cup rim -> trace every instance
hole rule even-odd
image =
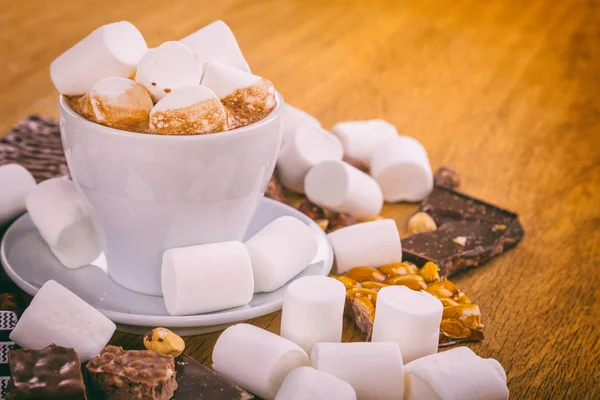
[[[127,131],[106,126],[89,120],[85,118],[71,108],[65,95],[59,95],[59,110],[87,124],[96,131],[100,130],[107,134],[118,135],[122,137],[139,138],[144,138],[147,140],[177,141],[188,140],[209,140],[220,137],[239,136],[268,124],[277,118],[282,111],[284,102],[280,93],[275,89],[276,104],[272,111],[264,118],[252,124],[242,127],[224,131],[207,134],[175,135],[166,135]]]

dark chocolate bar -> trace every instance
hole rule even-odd
[[[79,357],[73,349],[52,345],[40,350],[33,350],[23,349],[10,351],[9,356],[11,379],[8,384],[5,397],[9,400],[44,399],[79,400],[86,400],[85,388],[81,372]]]
[[[436,222],[438,229],[434,231],[411,236],[402,240],[403,254],[403,259],[421,266],[428,261],[433,261],[441,268],[440,275],[446,277],[470,267],[480,265],[491,258],[514,246],[523,238],[524,232],[516,214],[452,189],[436,186],[428,198],[423,201],[420,211],[427,212]]]
[[[256,399],[256,397],[199,363],[186,354],[183,354],[176,359],[176,365],[178,388],[174,396],[173,400],[243,400]]]

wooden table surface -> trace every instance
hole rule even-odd
[[[513,399],[600,399],[600,271],[600,11],[598,1],[507,0],[381,1],[247,1],[237,0],[168,2],[163,0],[52,2],[48,1],[2,1],[0,44],[0,132],[4,132],[23,117],[33,113],[57,116],[57,94],[51,83],[48,67],[52,59],[99,25],[120,19],[131,20],[144,34],[151,46],[183,37],[215,19],[223,19],[232,27],[254,72],[272,80],[288,102],[317,116],[326,127],[346,119],[384,118],[395,124],[401,132],[418,138],[428,150],[432,166],[454,165],[462,172],[464,191],[519,212],[526,231],[525,240],[516,248],[483,266],[453,279],[481,308],[487,336],[483,342],[468,345],[481,356],[498,358],[506,370]],[[187,338],[187,352],[208,366],[217,333]],[[385,205],[383,215],[396,219],[401,232],[417,205]],[[280,313],[275,313],[250,321],[274,332],[279,331]],[[117,333],[113,342],[130,347],[141,347],[140,337]],[[359,340],[358,331],[347,321],[344,331],[344,340]]]

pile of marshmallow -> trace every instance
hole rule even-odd
[[[442,305],[440,301],[428,293],[414,291],[403,286],[389,286],[381,289],[378,294],[372,342],[341,343],[344,304],[346,292],[343,284],[332,278],[320,276],[298,278],[287,287],[282,314],[280,336],[248,324],[239,324],[228,328],[219,336],[213,351],[213,369],[251,392],[265,399],[288,400],[378,400],[471,399],[504,400],[509,396],[504,369],[497,360],[481,358],[467,347],[460,347],[437,354]]]
[[[71,98],[70,106],[89,120],[111,127],[128,131],[176,135],[204,134],[232,129],[255,122],[268,114],[277,105],[272,82],[252,74],[231,30],[223,21],[217,21],[178,41],[168,41],[155,48],[148,49],[145,39],[136,27],[128,22],[122,21],[101,26],[53,61],[50,68],[52,81],[61,94]]]
[[[405,201],[413,202],[423,200],[433,190],[433,175],[426,150],[416,139],[406,136],[401,136],[393,125],[381,119],[343,122],[333,125],[332,134],[323,128],[318,120],[293,106],[287,105],[284,113],[282,146],[277,164],[280,181],[289,190],[306,195],[311,202],[321,207],[361,219],[379,215],[384,201],[391,202]],[[369,169],[368,174],[362,171]]]

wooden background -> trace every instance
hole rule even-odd
[[[401,132],[416,137],[427,147],[433,167],[453,164],[463,173],[463,190],[521,213],[527,236],[517,248],[482,267],[463,274],[454,280],[481,307],[487,336],[484,342],[468,345],[481,356],[497,358],[506,369],[513,399],[600,399],[600,289],[600,13],[598,1],[507,0],[379,1],[245,1],[239,0],[189,1],[22,1],[0,0],[0,89],[0,133],[30,113],[57,115],[57,95],[49,78],[48,66],[52,59],[101,24],[122,19],[130,20],[143,32],[151,46],[183,37],[214,19],[223,19],[232,27],[254,72],[271,79],[287,101],[313,114],[327,127],[341,120],[382,117],[394,123]],[[188,353],[209,366],[211,350],[218,333],[188,338]],[[386,205],[383,215],[395,218],[401,231],[416,205]],[[280,316],[277,312],[251,322],[278,333]],[[113,342],[131,347],[141,347],[140,337],[117,334]],[[358,339],[357,332],[348,322],[343,336],[348,340]]]

